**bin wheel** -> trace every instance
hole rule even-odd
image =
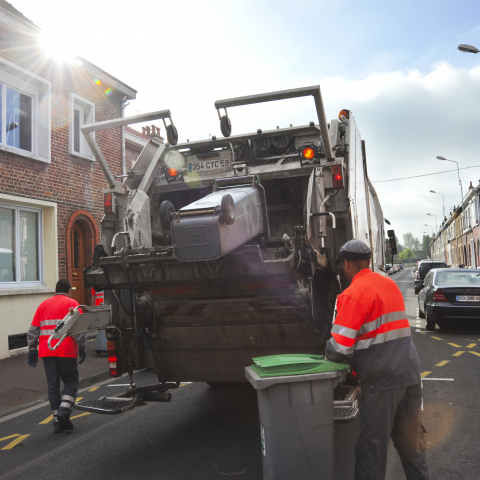
[[[231,194],[227,194],[222,197],[221,206],[221,221],[225,224],[230,225],[234,223],[235,219],[235,204]]]
[[[228,137],[230,136],[232,131],[232,127],[230,119],[225,115],[223,115],[220,120],[220,125],[221,131],[224,137]]]
[[[178,142],[178,133],[176,128],[172,123],[166,127],[167,137],[168,142],[172,145],[176,145]]]
[[[172,202],[168,200],[164,200],[160,205],[159,216],[160,216],[160,220],[162,227],[166,230],[170,230],[170,224],[175,214],[175,208]]]

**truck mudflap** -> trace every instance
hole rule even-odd
[[[125,392],[113,397],[102,396],[96,400],[84,400],[76,403],[73,407],[78,410],[94,413],[112,415],[123,413],[139,406],[145,406],[147,402],[170,402],[172,397],[168,390],[179,388],[180,384],[178,381],[177,383],[165,383],[147,386],[130,388]]]

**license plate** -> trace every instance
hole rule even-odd
[[[464,295],[457,295],[455,299],[459,302],[480,302],[480,296]]]
[[[231,170],[231,163],[230,159],[226,158],[217,158],[219,159],[188,161],[187,166],[188,173],[205,173],[224,170]]]

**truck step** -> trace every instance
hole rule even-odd
[[[78,402],[74,406],[75,409],[94,413],[113,415],[122,413],[132,409],[140,403],[142,403],[142,400],[137,398],[129,398],[107,397],[103,396],[96,400],[86,400]]]
[[[357,407],[353,405],[348,406],[335,406],[334,411],[334,421],[339,422],[350,421],[355,419],[359,411]]]

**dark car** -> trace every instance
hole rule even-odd
[[[442,269],[432,269],[425,277],[424,286],[418,294],[419,316],[426,319],[426,330],[434,330],[437,323],[440,327],[455,326],[459,321],[470,320],[480,320],[480,269]]]
[[[422,260],[418,265],[418,267],[414,275],[414,286],[415,294],[418,294],[423,287],[424,283],[424,279],[431,269],[438,268],[447,268],[447,264],[438,260]]]

